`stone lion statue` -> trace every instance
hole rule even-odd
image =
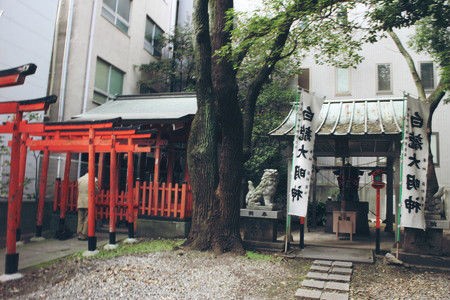
[[[256,209],[273,210],[274,208],[273,198],[275,194],[277,183],[278,185],[278,171],[275,169],[265,169],[263,174],[259,185],[255,188],[252,181],[248,181],[248,192],[246,196],[246,203],[248,209]]]

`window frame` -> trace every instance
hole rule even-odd
[[[108,66],[107,85],[107,92],[102,89],[97,87],[94,79],[94,86],[92,102],[93,102],[100,105],[106,103],[109,99],[114,97],[116,95],[110,94],[111,82],[111,78],[112,70],[114,69],[121,73],[122,77],[122,94],[123,92],[123,87],[125,75],[126,73],[124,72],[120,69],[103,59],[99,57],[97,57],[96,64],[96,71],[95,76],[97,76],[97,65],[99,61],[100,61]],[[106,97],[106,101],[104,102],[97,101],[94,96],[96,93],[101,95],[102,96]]]
[[[338,96],[350,96],[351,94],[351,68],[342,68],[336,67],[335,70],[335,95]],[[347,70],[348,78],[347,91],[342,91],[342,92],[338,90],[339,88],[339,84],[338,82],[339,78],[338,73],[339,75],[339,70]]]
[[[161,45],[161,49],[156,49],[155,44],[155,39],[156,29],[158,28],[161,32],[161,37],[165,33],[162,29],[150,16],[146,15],[145,29],[144,32],[144,48],[147,52],[153,56],[157,57],[161,57],[162,55],[162,49],[163,47]],[[146,36],[148,22],[151,22],[153,25],[152,37],[151,41],[147,40],[147,34]]]
[[[432,73],[432,83],[433,83],[431,88],[427,88],[423,87],[426,92],[430,92],[435,90],[436,86],[435,65],[433,61],[421,61],[420,63],[419,61],[419,66],[420,78],[423,85],[422,76],[422,65],[425,64],[431,64],[432,68],[431,67]]]
[[[376,93],[379,94],[392,94],[393,92],[393,74],[392,63],[377,63],[376,66]],[[379,79],[379,71],[378,67],[382,65],[389,65],[389,75],[390,79],[389,82],[389,90],[380,90],[379,87],[380,80]]]
[[[102,4],[102,8],[101,15],[123,33],[128,34],[128,29],[129,31],[130,24],[129,20],[125,19],[118,13],[119,1],[129,1],[130,5],[129,15],[129,19],[130,19],[131,15],[131,5],[132,1],[130,0],[116,0],[116,6],[114,11],[111,7],[109,7],[103,0]],[[127,28],[125,32],[118,24],[118,20],[123,23]],[[104,14],[104,10],[105,10],[114,17],[114,20],[110,20],[112,19],[105,13]]]
[[[311,87],[311,69],[309,68],[302,68],[301,67],[300,72],[297,77],[298,77],[297,84],[299,88],[304,90],[307,92],[309,92]],[[307,83],[307,88],[301,86],[301,83]]]
[[[440,159],[439,154],[440,156],[439,145],[439,132],[432,132],[430,136],[430,148],[432,153],[433,159],[433,163],[435,167],[439,167],[440,165]]]

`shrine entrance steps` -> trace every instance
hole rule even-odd
[[[349,300],[349,294],[350,282],[353,269],[353,263],[351,262],[324,260],[315,260],[304,280],[302,281],[301,286],[296,292],[295,297],[297,299],[312,299]]]

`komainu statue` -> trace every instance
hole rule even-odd
[[[433,196],[433,200],[434,202],[432,203],[435,209],[436,213],[440,213],[443,219],[450,220],[450,198],[448,194],[449,193],[448,188],[447,188],[443,186],[439,188],[439,189]]]
[[[248,192],[246,196],[246,203],[248,209],[273,210],[274,206],[273,200],[278,182],[278,171],[275,169],[265,169],[259,185],[255,188],[252,181],[248,181]]]

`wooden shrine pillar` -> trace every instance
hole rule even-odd
[[[95,188],[95,152],[94,137],[95,133],[93,128],[89,128],[89,135],[88,158],[88,251],[96,251],[97,242],[95,234]]]
[[[36,216],[36,228],[35,237],[42,237],[42,232],[43,216],[45,201],[46,190],[48,170],[49,164],[49,152],[48,147],[44,149],[42,164],[41,167],[41,174],[39,180],[39,195]]]
[[[97,178],[98,189],[100,192],[103,188],[103,182],[104,164],[104,153],[102,152],[100,153],[99,154]]]
[[[118,188],[117,171],[117,155],[115,145],[116,140],[114,134],[111,139],[110,162],[110,197],[109,208],[110,212],[109,235],[109,244],[114,245],[116,244],[116,208]]]
[[[23,133],[21,138],[20,147],[20,157],[17,182],[17,189],[16,196],[17,194],[16,211],[17,209],[16,216],[16,225],[17,223],[16,232],[16,241],[20,241],[21,237],[21,214],[23,198],[26,167],[27,151],[26,141],[27,141],[29,135],[27,133]]]
[[[19,254],[16,251],[16,230],[17,226],[16,222],[17,216],[16,218],[17,211],[16,207],[17,199],[17,190],[18,168],[20,156],[20,138],[19,125],[22,121],[23,113],[18,111],[13,122],[13,130],[11,144],[10,180],[9,184],[7,220],[6,241],[5,272],[5,274],[12,274],[17,273],[18,269]]]
[[[128,238],[133,239],[134,237],[134,190],[133,186],[134,182],[134,162],[133,151],[129,150],[127,153],[127,210],[128,233]],[[128,144],[131,148],[132,143],[132,139],[128,137]]]
[[[161,140],[160,132],[159,131],[157,138],[155,147],[154,160],[154,166],[153,187],[153,197],[155,204],[155,210],[154,212],[156,216],[157,214],[157,209],[156,211],[157,204],[159,201],[159,168],[160,162],[161,150],[160,146]]]
[[[169,150],[168,148],[168,154],[167,173],[167,184],[169,184],[173,182],[174,163],[174,159],[175,157],[174,153],[174,149],[170,148]]]
[[[160,164],[161,148],[160,149],[161,140],[160,133],[158,133],[157,141],[156,141],[154,165],[154,176],[153,178],[154,186],[159,186],[159,168]]]
[[[393,192],[394,178],[393,170],[394,164],[394,158],[390,157],[387,157],[386,180],[386,221],[385,232],[393,232],[393,228],[394,216],[393,212],[394,202],[394,190]]]
[[[60,218],[58,228],[57,236],[61,238],[63,238],[64,232],[65,234],[65,220],[67,208],[69,197],[70,172],[71,162],[71,152],[67,152],[65,162],[64,175],[62,183],[61,195],[60,200]]]

